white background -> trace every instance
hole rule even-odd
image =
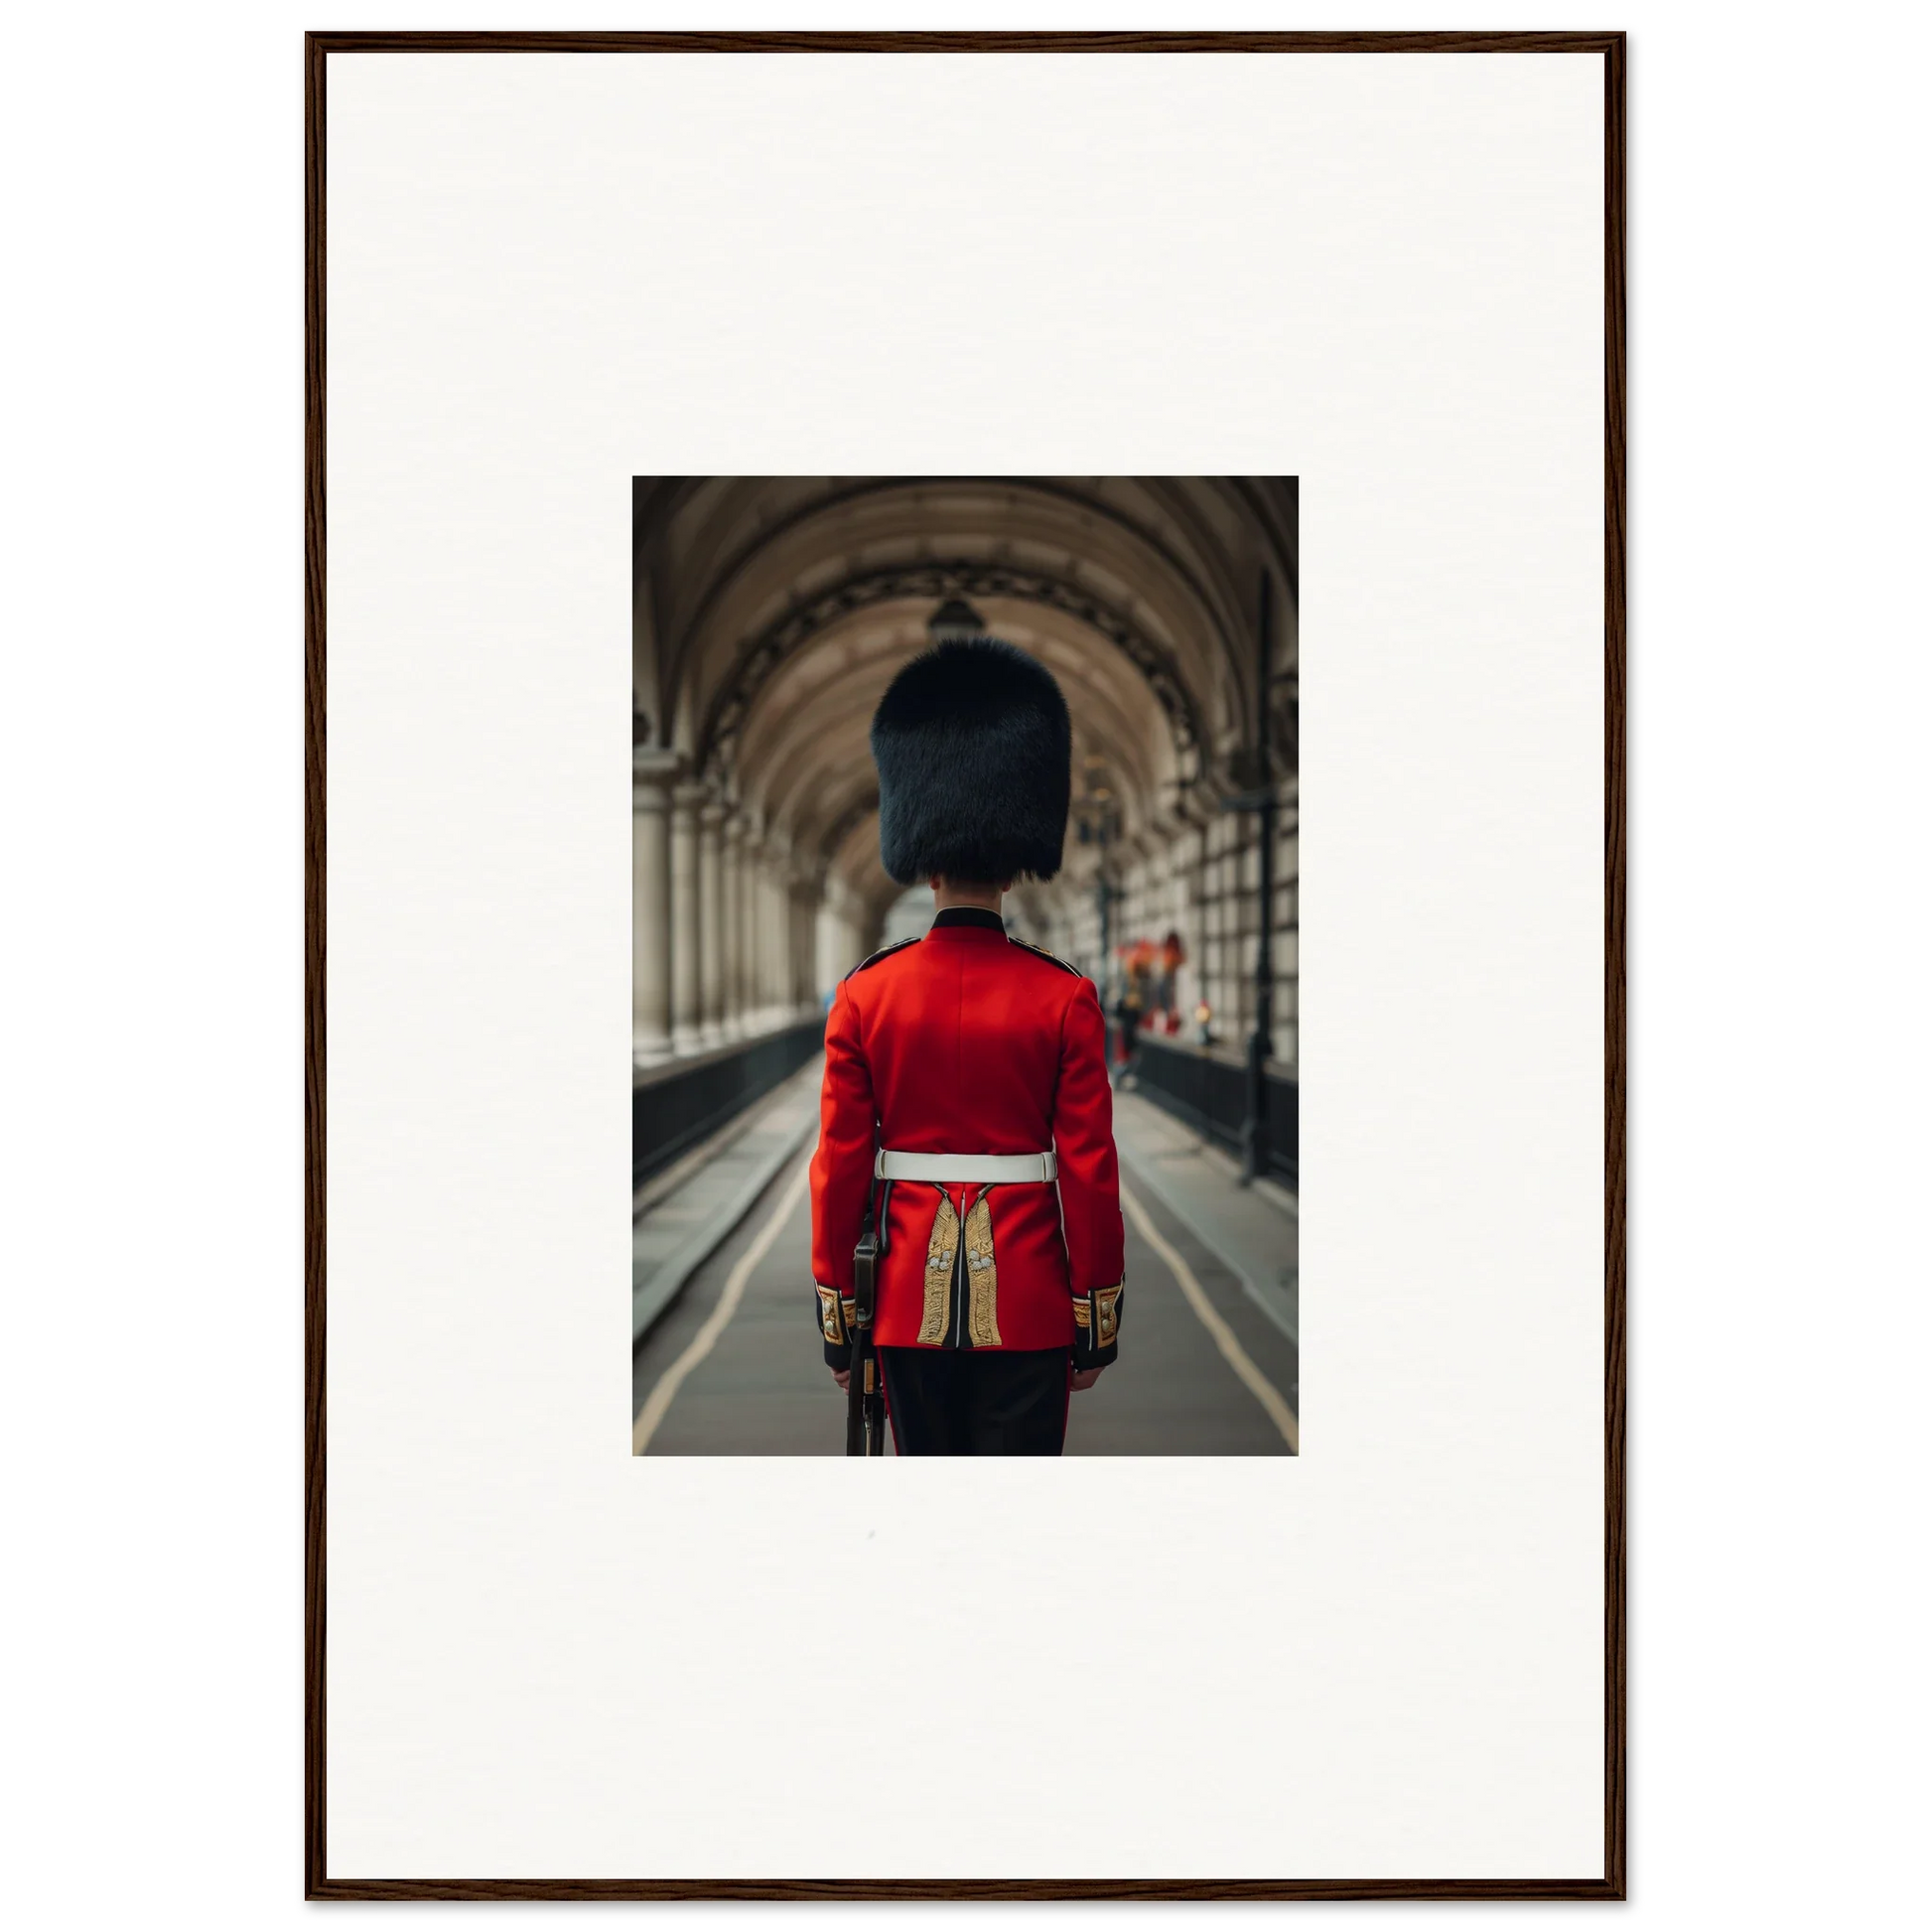
[[[1570,58],[607,57],[332,57],[329,83],[330,1864],[332,1875],[849,1876],[855,1853],[798,1794],[824,1781],[835,1642],[857,1643],[879,1696],[868,1876],[1598,1875],[1602,1841],[1601,61]],[[1304,663],[1304,1453],[1299,1461],[899,1465],[889,1485],[850,1463],[630,1460],[623,1302],[630,897],[621,694],[628,674],[628,477],[809,474],[1301,475]],[[1014,1722],[1073,1692],[1082,1720],[1047,1742]]]

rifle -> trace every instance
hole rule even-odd
[[[846,1450],[848,1456],[883,1455],[885,1410],[879,1363],[872,1338],[876,1289],[876,1273],[880,1244],[870,1193],[867,1211],[854,1259],[855,1297],[851,1326],[853,1347],[848,1392]]]

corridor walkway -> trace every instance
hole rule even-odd
[[[1152,1140],[1171,1168],[1184,1169],[1190,1151],[1140,1117],[1144,1102],[1122,1107],[1128,1289],[1121,1357],[1093,1389],[1073,1396],[1066,1449],[1068,1454],[1280,1454],[1298,1451],[1298,1346],[1277,1315],[1259,1303],[1241,1275],[1256,1273],[1252,1252],[1231,1262],[1202,1237],[1213,1230],[1198,1208],[1183,1221],[1168,1200],[1190,1201],[1170,1174],[1164,1197],[1136,1176],[1137,1149]],[[749,1215],[694,1275],[633,1357],[633,1451],[652,1454],[842,1454],[845,1402],[822,1361],[812,1306],[805,1147],[775,1174]],[[1293,1221],[1272,1205],[1284,1254],[1293,1255]],[[1208,1184],[1224,1186],[1227,1177],[1215,1169]],[[1244,1193],[1240,1207],[1247,1214],[1258,1204]]]

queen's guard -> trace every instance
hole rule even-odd
[[[1007,936],[1000,900],[1017,878],[1051,879],[1060,865],[1070,794],[1070,721],[1054,677],[1029,653],[990,637],[944,634],[896,676],[872,720],[884,868],[900,884],[930,883],[937,909],[928,933],[872,955],[841,982],[828,1015],[821,1136],[812,1167],[814,1278],[826,1358],[854,1405],[847,1449],[864,1454],[884,1446],[865,1423],[862,1385],[877,1374],[898,1453],[1060,1453],[1071,1391],[1088,1388],[1117,1356],[1124,1243],[1103,1020],[1094,984],[1060,959]]]

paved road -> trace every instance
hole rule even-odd
[[[748,1218],[696,1275],[633,1359],[633,1418],[654,1401],[657,1411],[644,1452],[655,1454],[842,1454],[845,1403],[823,1363],[810,1285],[808,1198],[795,1185],[805,1155],[779,1172]],[[1178,1272],[1127,1214],[1127,1290],[1121,1355],[1095,1388],[1072,1397],[1067,1454],[1287,1454],[1299,1402],[1297,1346],[1253,1305],[1222,1261],[1145,1189],[1132,1196],[1180,1265]],[[722,1311],[735,1274],[740,1284],[728,1315]],[[1179,1271],[1191,1275],[1201,1307],[1195,1307]],[[764,1250],[747,1272],[739,1264],[760,1243]]]

